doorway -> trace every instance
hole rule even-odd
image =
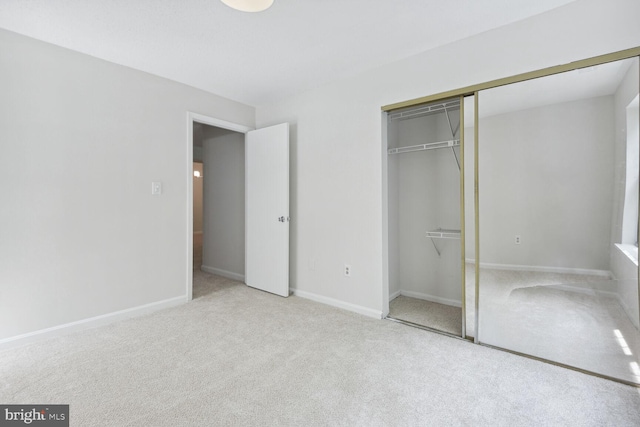
[[[212,275],[244,283],[245,271],[245,139],[244,133],[200,123],[193,123],[193,241],[194,281],[198,290],[197,295],[202,295],[211,286],[206,286]]]
[[[203,243],[203,164],[196,154],[196,145],[195,128],[194,131],[194,142],[193,183],[193,270],[200,270],[202,265]]]
[[[289,296],[289,123],[283,123],[256,130],[240,125],[189,112],[187,116],[187,252],[187,302],[193,298],[194,216],[193,184],[194,164],[194,123],[204,126],[202,131],[203,195],[203,249],[201,270],[241,282],[251,287],[285,297]]]
[[[188,269],[187,274],[187,299],[192,300],[194,275],[204,272],[244,282],[245,242],[245,194],[244,179],[245,169],[244,147],[245,133],[252,128],[193,113],[188,113],[187,155],[188,159],[187,202],[188,209],[187,240]],[[202,197],[198,201],[200,189]]]

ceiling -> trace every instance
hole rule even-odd
[[[623,79],[633,63],[638,61],[637,57],[622,60],[562,73],[485,90],[480,93],[479,117],[486,117],[544,106],[615,94]],[[470,126],[474,124],[473,105],[472,98],[466,98],[465,103],[465,126]]]
[[[559,7],[575,0],[276,0],[271,8],[261,13],[244,13],[233,10],[216,0],[1,0],[0,5],[0,27],[12,31],[176,81],[253,106],[266,105],[332,81],[354,75],[365,70],[404,58]]]

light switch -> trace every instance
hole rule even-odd
[[[152,182],[152,187],[151,194],[154,195],[161,195],[162,193],[162,183],[160,182]]]

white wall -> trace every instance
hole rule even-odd
[[[638,266],[622,248],[615,245],[611,252],[611,270],[615,278],[615,290],[619,302],[630,320],[636,327],[640,329],[640,314],[638,300]],[[637,259],[637,248],[634,255]],[[630,254],[634,251],[626,251]]]
[[[598,270],[609,271],[609,249],[614,168],[614,129],[613,96],[606,96],[534,108],[488,117],[481,117],[479,125],[480,262],[484,263]],[[515,235],[521,235],[521,244],[515,244]],[[483,96],[481,92],[479,108],[483,109]]]
[[[640,170],[640,148],[638,142],[640,138],[640,108],[637,106],[640,98],[637,94],[633,105],[629,105],[626,110],[627,115],[626,127],[627,141],[626,140],[625,183],[625,194],[623,221],[623,235],[621,241],[624,243],[637,245],[638,241],[638,202],[639,186],[638,177]]]
[[[193,176],[193,233],[201,233],[203,229],[203,164],[198,162],[193,162],[193,170],[200,172],[200,177]]]
[[[475,150],[475,142],[474,127],[465,127],[464,142],[464,170],[465,192],[464,196],[465,222],[465,258],[467,263],[475,263],[475,195],[474,191],[475,181],[475,166],[474,162]]]
[[[386,135],[383,135],[383,141],[386,136],[387,147],[383,147],[384,151],[382,155],[386,161],[388,178],[386,183],[387,187],[388,223],[387,237],[388,241],[388,257],[389,297],[392,299],[400,295],[401,290],[400,267],[400,244],[399,197],[399,161],[400,157],[395,155],[390,156],[385,153],[388,148],[393,148],[398,147],[399,121],[390,121],[385,117],[387,125],[387,130]]]
[[[0,340],[51,327],[160,301],[185,301],[187,273],[191,267],[187,261],[187,186],[191,161],[187,151],[187,110],[248,126],[254,126],[255,112],[253,108],[183,85],[5,31],[0,29],[0,219]],[[163,195],[151,196],[151,181],[162,181]]]
[[[636,59],[632,64],[622,80],[614,95],[615,121],[615,131],[616,149],[615,156],[616,168],[615,175],[616,189],[614,199],[613,210],[612,235],[611,244],[620,243],[635,243],[635,236],[623,236],[623,226],[625,214],[625,193],[630,189],[627,189],[626,167],[627,163],[627,144],[628,138],[633,136],[627,134],[628,125],[627,120],[627,108],[629,105],[639,93],[639,84],[640,68],[639,61]],[[628,214],[627,221],[631,220]],[[630,160],[637,162],[637,159]],[[637,207],[635,209],[637,213]]]
[[[292,180],[291,209],[293,221],[291,231],[292,254],[291,287],[311,293],[382,312],[383,308],[382,209],[382,164],[380,106],[576,60],[640,45],[640,28],[636,19],[640,14],[640,4],[637,0],[577,1],[547,13],[393,63],[347,79],[323,86],[275,104],[259,107],[256,113],[257,127],[288,121],[292,124],[291,147],[291,176]],[[352,265],[353,273],[349,279],[342,276],[342,267],[346,261]]]
[[[244,280],[245,268],[245,165],[244,134],[205,126],[203,138],[204,178],[204,205],[203,270],[240,280]]]
[[[474,132],[475,116],[475,96],[467,96],[464,101],[464,162],[464,178],[465,240],[465,257],[467,264],[470,269],[475,262],[475,194],[474,190],[475,180],[475,136]]]
[[[390,197],[397,193],[396,219],[398,236],[397,253],[398,284],[390,283],[390,293],[397,286],[405,295],[428,299],[436,302],[460,304],[461,298],[460,255],[460,240],[435,239],[440,255],[436,251],[432,241],[425,236],[426,231],[440,228],[460,230],[460,191],[459,170],[451,148],[435,150],[421,151],[390,155],[388,161],[397,171],[396,177],[390,179],[389,186],[395,188],[389,191]],[[399,121],[395,137],[390,137],[390,147],[410,146],[453,139],[445,114],[439,114]],[[458,111],[452,111],[450,115],[454,130],[459,122]]]
[[[627,188],[626,166],[628,161],[637,162],[637,159],[627,159],[628,151],[627,147],[628,137],[640,137],[627,134],[627,106],[638,94],[639,88],[640,64],[636,59],[625,75],[614,96],[615,120],[615,138],[616,142],[615,161],[616,165],[615,174],[615,186],[613,205],[613,214],[611,230],[611,270],[616,280],[616,293],[621,304],[627,314],[636,327],[640,327],[638,287],[637,249],[633,250],[634,236],[624,236],[623,225],[625,218],[625,193],[633,189]],[[635,254],[635,257],[627,255],[617,243],[628,243],[632,246],[625,252]],[[631,208],[631,213],[637,215],[637,206]],[[627,221],[631,220],[627,211]]]

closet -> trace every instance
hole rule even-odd
[[[537,359],[634,386],[640,386],[640,283],[638,277],[638,197],[640,138],[640,51],[638,47],[382,107],[383,245],[383,309],[388,319]]]
[[[388,221],[389,265],[389,318],[459,336],[463,335],[462,303],[463,299],[461,241],[461,154],[461,104],[460,97],[393,111],[387,114]]]

